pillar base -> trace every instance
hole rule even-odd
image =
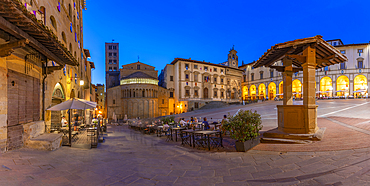
[[[277,105],[278,111],[278,130],[285,133],[300,134],[313,134],[317,132],[319,128],[317,126],[317,105],[309,106],[310,107],[303,105]]]
[[[304,144],[311,143],[314,141],[320,141],[323,139],[326,128],[324,127],[325,128],[320,128],[316,133],[310,134],[295,134],[282,132],[276,128],[265,132],[264,131],[263,136],[261,139],[261,143],[274,143],[293,144]]]

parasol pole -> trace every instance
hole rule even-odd
[[[69,125],[68,123],[69,127],[69,145],[71,148],[71,109],[68,110],[69,116]]]

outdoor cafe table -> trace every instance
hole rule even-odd
[[[204,130],[194,130],[190,129],[188,130],[183,130],[183,132],[192,133],[193,149],[195,146],[195,139],[194,134],[201,134],[206,136],[207,138],[208,148],[210,151],[210,135],[220,133],[221,142],[221,146],[223,146],[222,143],[222,135],[220,131]]]
[[[173,137],[172,133],[173,129],[175,131],[175,135],[176,137],[175,138],[177,143],[177,134],[178,132],[176,131],[183,130],[187,129],[184,127],[173,127],[175,128],[171,128],[171,139],[173,142]]]

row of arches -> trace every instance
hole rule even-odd
[[[242,95],[244,100],[252,99],[253,100],[257,98],[262,99],[275,99],[276,96],[282,97],[283,93],[283,81],[280,81],[277,93],[277,85],[273,82],[269,83],[266,90],[266,85],[262,83],[258,85],[258,90],[255,84],[250,86],[251,87],[244,86],[242,90]],[[332,79],[327,76],[323,77],[320,81],[320,86],[318,91],[316,91],[319,97],[322,96],[332,97],[333,96],[345,96],[349,95],[349,78],[343,75],[337,78],[336,85],[336,91],[333,91],[333,86]],[[353,92],[355,96],[357,96],[366,93],[368,88],[367,83],[367,78],[363,75],[357,75],[354,79],[353,88]],[[303,88],[302,83],[299,79],[295,79],[292,83],[292,91],[293,95],[297,98],[301,98],[302,96]]]
[[[124,89],[126,90],[122,90],[123,99],[124,98],[158,98],[158,91],[153,89]]]

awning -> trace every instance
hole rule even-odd
[[[337,92],[348,92],[350,90],[337,90],[339,91],[334,91]]]
[[[353,92],[356,93],[363,93],[367,91],[364,89],[360,89],[356,91]]]

